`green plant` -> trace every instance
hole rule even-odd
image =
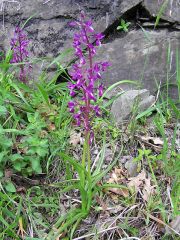
[[[180,187],[179,189],[180,182],[180,178],[179,173],[173,180],[171,193],[171,197],[173,206],[173,214],[174,216],[178,216],[180,213]]]
[[[16,173],[22,174],[28,176],[33,174],[42,172],[42,167],[47,161],[49,167],[53,161],[53,157],[49,160],[57,148],[60,150],[65,148],[67,142],[63,139],[67,139],[69,131],[68,127],[71,121],[69,114],[66,109],[69,98],[67,92],[66,83],[56,84],[56,78],[53,78],[48,84],[46,83],[47,79],[42,77],[38,85],[32,87],[16,80],[13,72],[9,74],[11,54],[9,51],[7,55],[2,61],[0,65],[1,70],[0,75],[1,86],[0,91],[0,131],[2,140],[0,144],[1,153],[0,156],[0,176],[2,177],[6,168],[9,167]],[[4,138],[6,142],[3,141]]]
[[[81,197],[81,208],[72,209],[64,216],[59,219],[53,227],[58,231],[50,231],[47,239],[56,239],[63,231],[67,231],[67,229],[71,228],[70,239],[72,237],[77,226],[81,221],[84,218],[88,215],[92,206],[93,198],[97,192],[97,188],[96,186],[99,180],[107,173],[114,163],[110,165],[107,171],[101,172],[101,168],[103,163],[105,146],[98,164],[93,173],[91,169],[91,155],[90,148],[93,137],[92,123],[96,116],[100,116],[100,109],[97,103],[97,98],[102,97],[103,95],[103,88],[102,84],[97,88],[94,83],[101,77],[101,72],[106,70],[110,63],[107,62],[93,62],[94,58],[93,58],[96,53],[96,48],[92,45],[91,41],[96,41],[96,45],[100,46],[100,40],[104,37],[100,33],[92,35],[93,29],[91,20],[86,20],[84,13],[81,12],[80,20],[72,23],[71,26],[80,26],[79,33],[74,35],[74,47],[79,60],[78,63],[74,64],[71,74],[73,81],[69,84],[70,94],[72,98],[68,105],[71,113],[72,113],[77,125],[80,126],[83,122],[84,132],[84,143],[81,163],[79,163],[75,160],[67,155],[62,153],[59,154],[66,164],[67,180],[63,183],[65,184],[63,192],[69,191],[73,189],[78,189]],[[77,89],[82,93],[82,97],[80,101],[73,99]],[[85,44],[88,50],[88,61],[86,61],[82,49]],[[72,170],[73,168],[78,173],[78,179],[73,179]]]
[[[19,220],[21,216],[22,206],[22,202],[21,197],[9,193],[8,195],[4,192],[2,190],[2,186],[1,184],[0,197],[0,238],[3,239],[15,239],[20,240],[20,238],[17,233]]]
[[[7,162],[7,156],[9,155],[10,151],[11,148],[13,144],[11,139],[7,137],[6,137],[4,133],[2,133],[2,127],[0,126],[1,127],[0,132],[1,130],[0,139],[0,177],[4,176],[3,175],[4,168]]]
[[[71,228],[71,234],[68,235],[72,238],[74,232],[76,228],[80,221],[88,215],[89,211],[92,206],[92,202],[94,197],[101,189],[111,187],[123,187],[116,184],[112,185],[110,184],[102,185],[101,188],[96,184],[110,171],[117,161],[121,154],[122,148],[119,154],[109,166],[106,170],[102,171],[102,167],[104,159],[105,149],[105,144],[104,144],[98,164],[94,172],[91,172],[91,177],[88,173],[84,165],[84,158],[87,152],[87,148],[89,144],[86,142],[84,143],[82,164],[78,162],[64,153],[60,153],[61,158],[66,162],[64,163],[69,163],[71,173],[73,168],[78,174],[78,179],[69,179],[61,183],[51,184],[52,187],[59,187],[63,188],[62,192],[67,192],[71,190],[78,189],[80,193],[81,197],[81,208],[71,209],[67,214],[63,216],[53,225],[53,229],[56,229],[56,231],[52,230],[48,235],[47,239],[55,239],[59,236],[65,231]]]
[[[138,149],[138,156],[135,158],[134,159],[135,162],[143,161],[143,159],[149,159],[147,160],[151,161],[151,163],[153,167],[154,170],[158,169],[158,161],[160,158],[158,154],[158,156],[154,155],[153,156],[152,150],[148,149]]]
[[[155,184],[157,193],[157,196],[155,196],[156,200],[157,203],[158,201],[158,205],[153,205],[154,201],[151,201],[153,198],[150,199],[146,207],[147,207],[147,211],[153,210],[158,208],[159,209],[164,220],[166,219],[166,213],[161,196],[161,191],[160,186],[159,186],[155,175],[155,171],[157,168],[157,164],[158,156],[155,156],[153,155],[151,150],[142,149],[144,150],[142,150],[140,149],[138,150],[139,154],[134,160],[140,162],[138,161],[143,161],[143,159],[147,161],[151,174],[153,183]],[[149,221],[148,219],[147,217],[147,221]]]
[[[99,205],[96,196],[104,199],[108,196],[104,192],[105,188],[127,189],[125,185],[113,184],[104,184],[103,181],[108,173],[119,160],[123,147],[117,152],[115,141],[122,146],[121,137],[123,137],[123,132],[111,122],[109,111],[110,104],[124,92],[123,90],[115,96],[108,100],[108,93],[114,88],[122,83],[136,83],[135,81],[123,80],[110,86],[103,94],[101,84],[97,90],[94,81],[100,77],[100,68],[104,71],[108,64],[93,63],[87,73],[90,73],[90,85],[84,85],[84,78],[80,78],[79,71],[73,73],[73,81],[68,75],[64,66],[59,63],[72,50],[68,50],[47,64],[47,68],[36,79],[33,84],[27,79],[28,85],[15,79],[15,72],[26,63],[21,62],[10,64],[12,57],[11,49],[6,55],[1,54],[0,71],[0,200],[0,239],[15,239],[38,240],[47,239],[51,240],[66,237],[72,239],[76,229],[83,218],[86,218],[91,211],[104,211],[103,207]],[[160,215],[167,223],[166,212],[172,212],[174,217],[179,215],[179,154],[176,150],[176,141],[179,115],[178,102],[169,98],[168,94],[144,112],[138,113],[138,102],[134,105],[132,117],[129,126],[131,134],[138,130],[138,121],[144,124],[148,116],[156,113],[154,123],[158,134],[162,136],[164,143],[161,154],[155,154],[151,149],[138,149],[138,156],[134,159],[138,164],[138,169],[145,168],[152,176],[151,181],[156,186],[157,194],[151,196],[148,202],[142,203],[141,193],[132,188],[128,190],[129,197],[118,196],[118,200],[123,208],[123,223],[117,221],[117,225],[126,235],[139,236],[138,229],[131,225],[130,216],[137,217],[137,210],[133,208],[140,205],[136,204],[140,199],[142,208],[145,207],[147,213],[146,224],[151,224],[150,214]],[[72,149],[69,144],[69,133],[74,123],[73,117],[66,111],[70,97],[66,86],[70,86],[71,94],[77,93],[81,97],[85,92],[85,97],[77,104],[79,98],[75,99],[74,104],[70,103],[70,110],[83,114],[88,111],[89,115],[85,122],[85,138],[81,162],[70,156]],[[62,194],[70,191],[70,195],[75,192],[79,194],[77,204],[70,204],[68,213],[63,215],[64,208],[61,209],[61,200]],[[96,136],[95,140],[98,147],[102,146],[96,164],[91,164],[90,143],[94,137],[92,133]],[[172,207],[167,209],[162,193],[167,186],[159,174],[168,179],[171,187],[170,192],[171,203]],[[113,153],[111,164],[104,168],[104,163],[107,138]],[[84,50],[80,51],[79,46],[79,39],[75,39],[76,50],[82,67],[87,59]],[[166,123],[176,122],[170,146],[166,134]],[[170,44],[167,53],[167,84],[165,88],[167,94],[170,87],[170,50]],[[180,89],[179,68],[179,51],[177,48],[176,57],[176,75],[178,89]],[[127,23],[122,19],[118,30],[128,31],[130,23]],[[28,64],[39,63],[43,60],[51,61],[49,57],[40,59],[28,59]],[[53,77],[49,79],[47,69],[56,66],[57,70]],[[58,78],[62,73],[70,83],[57,83]],[[88,52],[93,55],[97,49],[88,42]],[[104,117],[94,117],[94,113],[88,107],[92,108],[98,116],[101,111]],[[92,34],[91,21],[87,21],[86,26]],[[102,35],[96,35],[96,45],[99,45]],[[129,181],[124,172],[122,176],[123,183]],[[111,215],[115,215],[108,206],[108,211]],[[75,115],[76,120],[84,120]],[[125,154],[130,151],[125,149]],[[147,31],[145,36],[149,38]],[[78,73],[78,79],[74,78]],[[93,58],[89,57],[90,63]]]
[[[122,31],[127,32],[130,30],[128,29],[131,23],[129,22],[125,22],[125,20],[121,19],[120,24],[117,28],[117,30],[124,30]]]
[[[168,2],[168,0],[164,0],[163,4],[162,4],[158,13],[156,19],[154,27],[155,29],[158,25],[160,20],[168,5],[169,0]]]

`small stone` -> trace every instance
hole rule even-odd
[[[141,111],[143,111],[150,107],[154,102],[155,101],[155,97],[151,95],[149,91],[145,89],[141,89],[143,90],[129,90],[124,93],[117,98],[113,103],[112,105],[111,112],[114,118],[115,122],[119,124],[123,122],[125,120],[129,119],[129,118],[132,113],[134,108],[136,109],[137,113]]]
[[[113,153],[111,149],[109,148],[107,148],[105,154],[105,163],[109,163],[112,162],[113,158]]]
[[[133,177],[137,176],[138,172],[137,173],[138,168],[138,164],[137,163],[133,161],[133,159],[129,160],[125,163],[125,168],[127,169],[128,175],[129,177]]]
[[[132,160],[132,157],[130,156],[122,156],[120,159],[120,163],[125,164],[128,160]]]

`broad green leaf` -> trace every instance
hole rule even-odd
[[[136,116],[136,120],[137,120],[145,116],[148,116],[152,114],[152,112],[157,108],[154,106],[152,107],[151,107],[140,113]]]
[[[15,162],[13,165],[14,169],[19,172],[22,170],[22,166],[21,162]]]
[[[7,111],[6,107],[0,105],[0,116],[2,116],[6,115]]]
[[[95,170],[92,175],[93,176],[95,176],[101,172],[101,169],[104,162],[105,156],[106,146],[105,139],[105,135],[104,133],[103,140],[103,148],[102,148],[100,157],[97,163],[96,169]]]
[[[15,193],[16,191],[16,189],[13,183],[9,181],[10,182],[6,182],[5,187],[6,191],[10,192],[11,193]]]
[[[0,152],[0,161],[1,165],[3,161],[4,163],[4,157],[8,155],[6,154],[9,152],[5,151],[1,151],[3,152]]]
[[[23,158],[21,154],[13,154],[11,157],[11,161],[13,162],[17,160],[22,160]]]
[[[41,167],[39,158],[33,158],[33,156],[29,158],[31,158],[32,167],[33,171],[35,171],[37,173],[42,173],[42,168]]]
[[[61,152],[60,154],[59,152],[59,156],[62,157],[63,160],[68,161],[72,164],[77,171],[78,173],[82,171],[85,171],[87,175],[87,171],[82,167],[83,166],[76,161],[78,160],[75,160],[69,156]]]
[[[117,29],[118,30],[120,30],[124,28],[122,26],[118,26]]]

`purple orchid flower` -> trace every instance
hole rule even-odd
[[[13,63],[21,63],[27,60],[29,56],[28,48],[29,42],[27,36],[20,27],[16,27],[14,33],[14,37],[12,38],[10,43],[12,51],[13,51],[13,56],[10,62]],[[19,76],[20,80],[21,81],[25,83],[27,80],[27,67],[24,65],[20,65],[20,72]],[[32,67],[29,64],[28,69]]]
[[[73,46],[75,50],[75,55],[78,57],[79,61],[73,65],[70,74],[73,80],[68,86],[70,90],[70,94],[72,98],[76,95],[76,90],[82,93],[83,96],[79,102],[73,102],[73,100],[69,103],[69,108],[75,119],[78,126],[83,123],[85,130],[85,136],[93,136],[92,127],[91,125],[94,117],[101,115],[99,106],[97,104],[97,99],[103,95],[103,87],[102,82],[98,87],[98,80],[101,79],[101,73],[106,70],[108,66],[111,65],[107,62],[94,62],[93,59],[96,54],[96,47],[101,46],[101,40],[103,39],[104,35],[100,33],[95,33],[91,20],[87,20],[84,14],[85,13],[81,13],[80,19],[69,24],[72,27],[79,27],[79,32],[74,34]],[[87,49],[88,55],[87,57],[84,53],[84,49]]]

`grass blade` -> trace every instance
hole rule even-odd
[[[122,80],[118,82],[113,84],[114,85],[112,85],[107,89],[99,100],[101,100],[106,97],[107,93],[112,90],[116,87],[122,84],[133,84],[137,85],[139,84],[135,81],[129,80]]]
[[[154,27],[155,29],[159,23],[160,20],[163,14],[167,7],[168,3],[169,0],[165,0],[160,8],[160,9],[156,18],[155,24]]]
[[[120,152],[113,162],[110,164],[106,170],[100,173],[93,177],[92,178],[92,183],[93,181],[92,187],[94,187],[97,183],[101,179],[110,171],[117,162],[119,158],[120,157],[123,150],[123,146],[122,145]]]
[[[50,108],[49,97],[46,91],[42,86],[43,85],[37,84],[38,89],[43,98],[44,101]]]
[[[23,95],[23,94],[20,89],[19,89],[17,85],[13,84],[11,86],[15,89],[19,96],[22,100],[28,107],[32,109],[33,112],[34,110],[29,103],[28,103]]]

